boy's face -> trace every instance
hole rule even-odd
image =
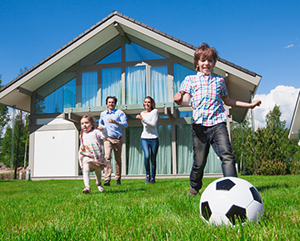
[[[204,73],[206,75],[210,75],[210,72],[211,74],[215,65],[215,63],[212,57],[208,58],[206,58],[206,59],[201,56],[198,62],[197,68],[198,67],[200,72]]]

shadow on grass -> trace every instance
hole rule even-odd
[[[256,187],[258,191],[262,191],[270,189],[275,189],[284,188],[288,188],[291,186],[287,184],[277,185],[279,184],[274,184],[272,185],[268,185],[264,186]]]
[[[123,190],[114,190],[106,191],[106,193],[123,193],[132,192],[149,191],[146,189],[127,189]]]

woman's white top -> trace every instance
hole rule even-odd
[[[157,109],[153,109],[152,111],[148,113],[143,112],[142,111],[140,115],[143,117],[143,120],[141,121],[143,125],[143,131],[141,135],[141,138],[146,139],[153,139],[158,138],[158,135],[156,126],[158,119],[158,113]]]

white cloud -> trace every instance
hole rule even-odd
[[[285,47],[284,46],[285,50],[287,48],[294,47],[294,44],[291,44]]]
[[[255,96],[254,100],[261,100],[262,102],[261,106],[254,109],[255,129],[259,127],[265,127],[266,125],[265,119],[268,112],[272,110],[276,104],[280,106],[280,110],[282,114],[280,119],[282,121],[286,120],[286,127],[289,128],[293,114],[297,98],[300,88],[297,89],[291,86],[287,86],[279,85],[275,89],[271,90],[269,94],[259,94]]]

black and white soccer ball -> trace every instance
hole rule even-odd
[[[262,199],[258,191],[252,184],[245,180],[234,177],[224,177],[209,184],[202,194],[200,200],[200,212],[202,219],[211,224],[220,225],[222,224],[234,226],[238,222],[243,223],[249,220],[256,222],[263,216],[264,208]]]

